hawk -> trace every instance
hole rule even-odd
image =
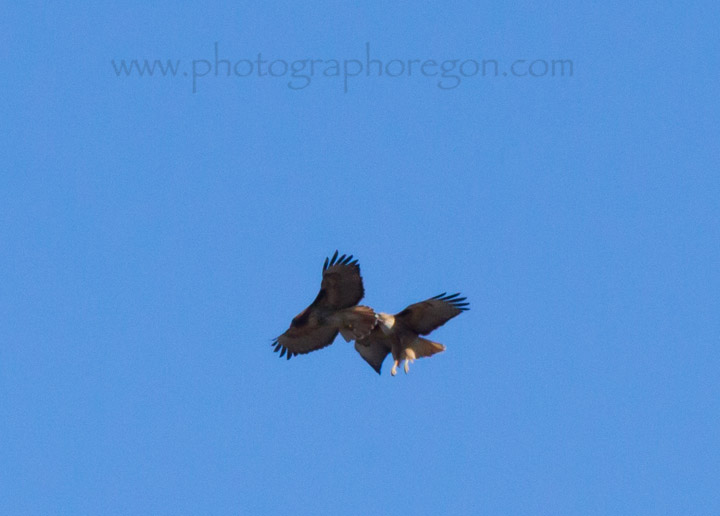
[[[444,293],[414,304],[394,315],[378,313],[378,324],[367,337],[356,339],[355,348],[362,357],[379,375],[384,358],[391,352],[394,360],[390,375],[395,375],[400,361],[404,360],[405,373],[409,372],[409,363],[418,358],[431,356],[446,349],[444,345],[422,337],[428,334],[462,312],[469,309],[469,303],[458,293],[448,295]]]
[[[353,255],[338,257],[338,250],[331,258],[326,258],[323,267],[321,287],[316,298],[309,306],[293,319],[288,330],[273,341],[274,352],[280,351],[280,357],[287,356],[288,360],[296,355],[309,353],[327,346],[333,342],[339,332],[346,341],[361,339],[368,336],[377,323],[377,318],[372,308],[365,306],[356,306],[365,294],[358,261],[353,259]]]

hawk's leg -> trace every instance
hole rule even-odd
[[[391,375],[394,376],[396,375],[397,371],[397,367],[399,364],[399,360],[394,360],[394,363],[391,370]]]

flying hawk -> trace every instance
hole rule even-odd
[[[394,376],[400,361],[405,360],[404,367],[405,373],[409,372],[409,362],[413,362],[416,358],[427,357],[445,350],[445,346],[419,336],[427,335],[452,318],[469,309],[469,303],[458,293],[450,295],[444,293],[421,302],[413,304],[394,315],[378,313],[378,324],[366,338],[356,339],[355,348],[366,362],[368,362],[380,375],[381,365],[388,353],[392,353],[394,363],[390,373]]]
[[[309,306],[293,319],[289,329],[273,341],[274,352],[280,351],[280,357],[287,355],[288,360],[295,355],[304,354],[323,348],[331,344],[339,332],[347,342],[368,336],[377,323],[377,317],[371,308],[364,306],[356,306],[365,294],[358,261],[352,260],[353,256],[339,255],[337,250],[331,258],[326,258],[323,267],[321,288],[316,298]]]

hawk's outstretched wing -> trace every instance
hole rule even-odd
[[[363,298],[364,290],[358,261],[347,255],[338,256],[337,250],[331,258],[326,258],[323,268],[323,275],[320,292],[310,306],[293,319],[289,329],[273,341],[274,351],[280,351],[280,357],[285,356],[289,359],[295,355],[308,353],[331,345],[339,331],[337,312],[355,305]],[[361,329],[368,325],[368,332],[375,323],[374,314],[370,308],[370,314],[366,314],[361,310],[343,315],[346,321],[362,323]]]
[[[326,258],[323,268],[323,275],[320,291],[312,305],[327,309],[337,310],[357,305],[364,295],[364,288],[357,259],[352,261],[353,255],[338,257],[338,250],[331,258]]]
[[[381,373],[381,366],[384,360],[391,350],[391,346],[390,339],[384,334],[380,328],[376,327],[369,336],[363,339],[355,341],[354,347],[365,361],[379,374]]]
[[[338,333],[338,329],[334,327],[323,325],[308,321],[303,326],[292,326],[272,343],[275,352],[280,351],[280,357],[287,355],[288,360],[295,355],[308,353],[325,347],[331,345]]]
[[[444,293],[421,302],[410,305],[402,311],[395,315],[395,318],[399,320],[408,328],[420,335],[426,335],[445,323],[462,312],[469,309],[469,304],[464,297],[459,297],[459,293],[448,295]]]

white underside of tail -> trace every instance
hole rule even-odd
[[[445,346],[439,343],[421,337],[417,337],[406,350],[407,357],[413,359],[417,358],[428,357],[445,350]]]

